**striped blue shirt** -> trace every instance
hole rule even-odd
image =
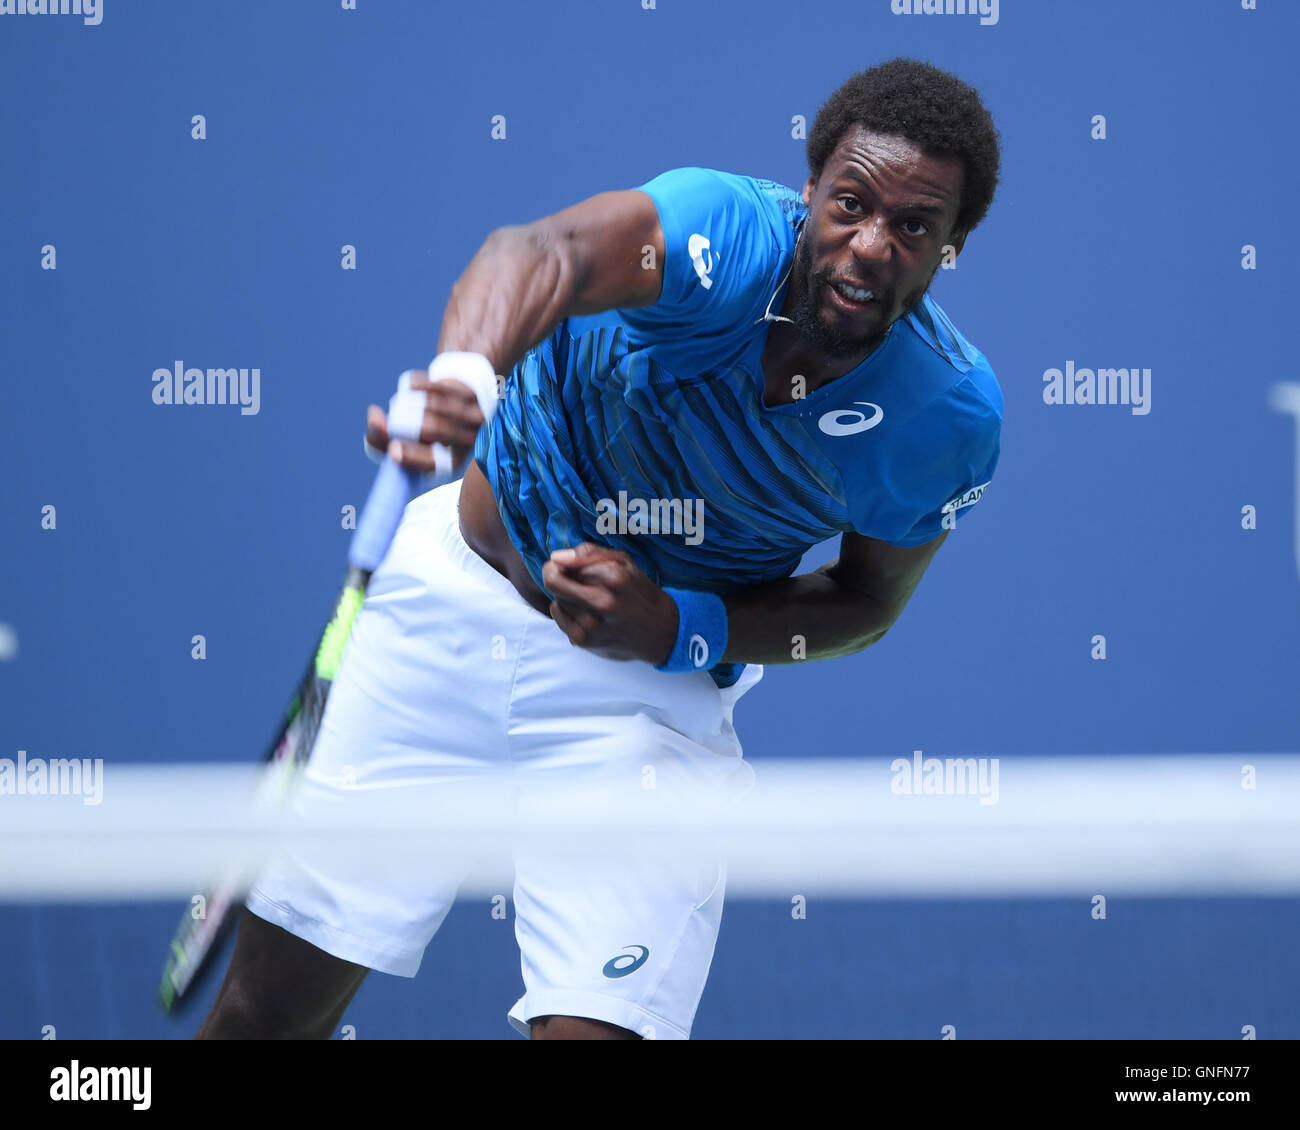
[[[585,540],[625,550],[657,585],[721,593],[791,575],[808,548],[845,531],[904,547],[929,543],[981,498],[998,461],[1003,399],[990,365],[928,295],[911,314],[896,321],[884,342],[858,367],[790,404],[765,406],[761,358],[771,324],[764,315],[782,309],[804,205],[797,190],[770,181],[701,168],[669,170],[641,187],[656,203],[666,243],[661,298],[652,306],[568,318],[521,360],[509,376],[495,417],[479,434],[474,456],[491,483],[506,530],[538,585],[551,552]],[[724,687],[739,678],[740,664],[714,668],[714,680]]]

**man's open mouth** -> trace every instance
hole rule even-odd
[[[852,311],[861,311],[869,308],[878,301],[874,290],[860,288],[841,282],[831,282],[828,286],[833,298],[841,308]]]

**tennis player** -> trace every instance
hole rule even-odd
[[[384,412],[372,406],[366,439],[407,466],[432,470],[434,440],[469,464],[464,477],[411,503],[355,624],[298,802],[308,811],[340,810],[358,790],[415,790],[495,771],[517,780],[643,786],[730,794],[751,780],[732,721],[735,705],[768,665],[852,655],[879,641],[897,620],[948,533],[983,495],[997,465],[1003,398],[989,363],[926,293],[938,267],[957,255],[990,206],[998,179],[999,137],[975,89],[924,62],[897,59],[851,77],[818,112],[806,148],[811,173],[801,192],[766,180],[698,167],[671,169],[635,190],[606,192],[537,222],[492,232],[452,290],[430,374],[414,383],[429,396],[419,443],[391,441]],[[661,859],[631,843],[617,873],[593,874],[517,855],[513,908],[525,990],[507,1019],[530,1038],[688,1038],[716,945],[726,878],[722,859]],[[455,898],[460,875],[431,873],[423,883],[331,874],[298,855],[269,871],[248,898],[231,966],[200,1038],[329,1038],[369,969],[411,977]],[[792,576],[808,548],[840,536],[839,559],[810,574]],[[486,428],[475,391],[506,373],[495,415]]]

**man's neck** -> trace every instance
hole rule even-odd
[[[772,321],[761,358],[769,392],[777,385],[790,382],[795,375],[801,375],[805,382],[805,394],[847,374],[867,360],[884,342],[886,335],[873,345],[841,356],[828,356],[816,348],[791,321]],[[790,318],[800,299],[791,288],[779,314],[783,318]]]

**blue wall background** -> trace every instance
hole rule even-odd
[[[1300,550],[1296,549],[1296,420],[1270,407],[1270,386],[1294,381],[1294,58],[1300,8],[1287,0],[1166,2],[1001,0],[999,18],[893,15],[890,0],[657,0],[500,0],[487,6],[408,0],[229,2],[105,0],[103,20],[0,15],[0,326],[0,615],[19,647],[0,667],[0,756],[103,757],[107,764],[256,758],[337,587],[346,546],[340,507],[360,504],[372,473],[359,445],[366,403],[386,399],[397,372],[428,362],[450,286],[488,232],[688,164],[803,183],[804,144],[790,134],[849,74],[901,54],[951,69],[981,90],[1004,137],[1004,180],[991,214],[932,292],[997,370],[1007,401],[1002,462],[993,488],[940,552],[904,617],[882,646],[837,662],[771,669],[736,718],[750,758],[960,756],[1293,751],[1300,747]],[[1113,899],[1102,923],[1083,899],[810,903],[806,921],[792,920],[789,900],[731,901],[695,1036],[936,1038],[948,1023],[963,1037],[1237,1038],[1248,1023],[1263,1037],[1300,1037],[1297,899]],[[152,994],[178,905],[0,906],[0,1037],[188,1037],[216,987],[180,1025],[156,1012]],[[504,1014],[521,989],[512,925],[469,901],[454,910],[414,982],[373,975],[345,1017],[361,1037],[509,1037]],[[174,363],[261,368],[261,411],[154,405],[151,372]],[[1044,404],[1043,371],[1074,365],[1152,369],[1152,411]],[[356,245],[358,270],[340,270],[341,245]],[[207,636],[207,660],[190,659],[193,634]],[[207,140],[190,138],[193,114],[207,116]],[[57,247],[57,270],[40,269],[44,244]],[[1107,636],[1107,659],[1090,658],[1093,635]],[[1243,245],[1257,247],[1258,269],[1242,270]],[[57,529],[40,528],[44,505],[57,506]],[[506,140],[489,135],[495,114],[506,115]]]

